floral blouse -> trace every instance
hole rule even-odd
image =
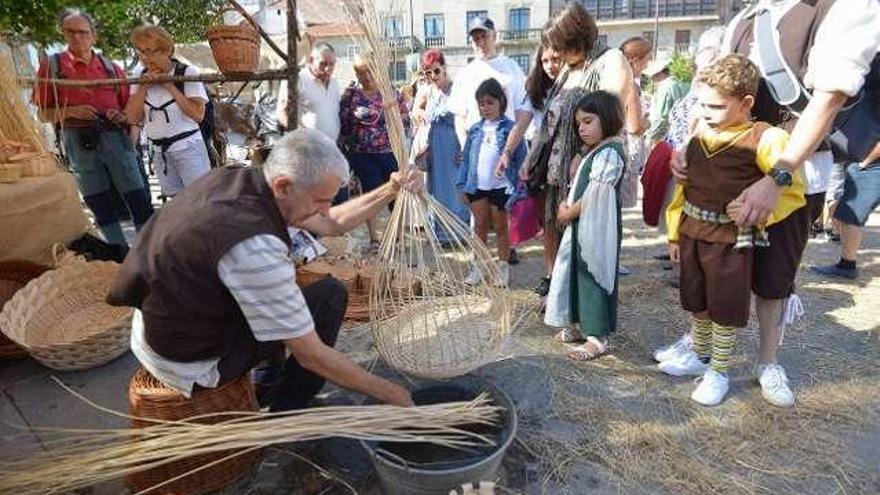
[[[381,96],[377,93],[372,96],[366,95],[358,84],[351,84],[343,93],[340,104],[340,140],[344,147],[351,153],[388,153],[392,151],[389,135],[385,123],[385,114],[382,104]],[[407,106],[399,92],[396,92],[397,103],[403,122],[404,129],[407,135],[410,131],[410,120]]]

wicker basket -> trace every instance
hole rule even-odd
[[[10,183],[15,182],[21,179],[24,169],[24,165],[17,163],[0,163],[0,183]]]
[[[76,370],[94,367],[112,360],[129,350],[131,308],[109,306],[105,301],[107,290],[118,272],[119,264],[111,262],[69,262],[43,274],[17,292],[0,313],[0,327],[9,338],[24,348],[37,360],[48,367],[59,370]]]
[[[206,28],[206,35],[216,63],[220,71],[224,74],[253,74],[259,66],[260,46],[260,36],[256,29],[244,20],[242,23],[236,26],[220,25],[214,25]],[[222,21],[222,14],[228,11],[235,10],[231,7],[227,7],[218,12],[217,19]]]
[[[173,390],[166,387],[144,369],[139,369],[131,380],[129,391],[130,409],[131,415],[140,418],[150,418],[166,420],[182,420],[197,416],[230,411],[257,411],[259,406],[248,374],[215,389],[205,389],[195,392],[189,400]],[[260,455],[260,451],[251,451],[199,471],[163,486],[157,493],[169,493],[193,495],[218,490],[230,484],[252,468]],[[231,455],[233,450],[218,453],[195,456],[147,470],[131,474],[126,477],[126,483],[133,492],[141,491],[219,459]],[[235,419],[234,415],[201,417],[197,422],[208,424]],[[141,428],[154,423],[136,418],[132,423],[132,428]]]
[[[6,302],[11,299],[16,292],[25,286],[28,282],[44,273],[50,267],[23,260],[0,261],[0,310],[2,310]],[[0,360],[22,359],[28,356],[27,351],[5,336],[0,327]]]

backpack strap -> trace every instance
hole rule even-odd
[[[802,96],[809,99],[810,93],[804,88],[799,80],[785,61],[782,55],[780,44],[779,34],[775,28],[770,10],[765,8],[760,8],[754,18],[754,29],[755,45],[760,63],[760,70],[771,95],[776,102],[783,106],[790,106],[796,103]]]
[[[117,75],[114,64],[110,58],[106,56],[102,53],[96,53],[96,55],[99,59],[109,79],[116,79]],[[114,88],[117,94],[117,96],[120,105],[124,107],[122,99],[122,94],[121,92],[122,88],[120,84],[114,84]]]
[[[63,79],[64,76],[60,69],[60,61],[61,53],[54,53],[48,56],[49,77],[53,79]]]
[[[174,63],[174,69],[173,74],[175,77],[179,77],[184,76],[188,66],[176,59],[172,58],[172,62]],[[180,92],[185,94],[184,87],[185,83],[181,81],[175,81],[174,84]]]

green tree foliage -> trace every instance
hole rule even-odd
[[[685,54],[678,52],[676,52],[673,56],[672,60],[669,66],[670,73],[679,80],[685,82],[690,83],[694,75],[693,62],[691,57]]]
[[[194,42],[204,40],[204,27],[212,21],[213,13],[225,0],[2,0],[0,4],[0,32],[45,46],[54,42],[63,42],[63,38],[57,27],[57,16],[65,7],[79,7],[91,14],[97,20],[98,46],[112,55],[120,57],[132,51],[127,37],[135,27],[146,22],[162,25],[178,43]]]

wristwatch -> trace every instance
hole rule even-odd
[[[778,168],[774,165],[769,171],[767,175],[770,176],[778,187],[790,187],[793,183],[793,178],[792,174],[789,170]]]

